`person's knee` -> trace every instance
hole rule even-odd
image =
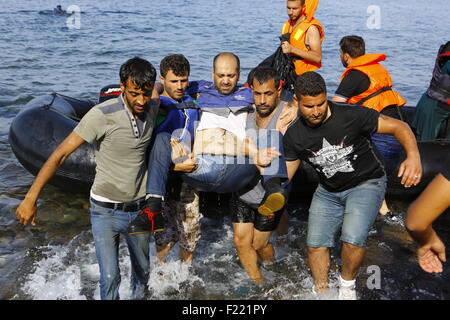
[[[265,248],[269,245],[268,239],[254,239],[252,243],[252,245],[253,249],[257,251],[261,250]]]
[[[312,247],[308,246],[308,254],[324,254],[328,252],[329,248],[327,247]]]
[[[244,234],[238,233],[236,233],[233,238],[233,241],[235,246],[238,250],[252,247],[252,243],[251,238]]]
[[[342,242],[343,250],[353,251],[357,251],[365,248],[363,246],[348,242]]]

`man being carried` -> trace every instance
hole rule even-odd
[[[164,261],[171,248],[178,242],[180,247],[180,258],[187,263],[192,261],[194,251],[200,237],[200,222],[202,215],[199,210],[199,195],[197,191],[182,181],[179,175],[174,173],[170,178],[169,187],[169,194],[164,211],[167,222],[165,231],[155,233],[155,240],[157,251],[157,257],[160,262]],[[160,64],[160,80],[164,87],[164,91],[161,96],[160,110],[157,122],[158,126],[155,130],[155,135],[161,132],[166,132],[178,136],[178,140],[193,136],[195,121],[198,121],[199,115],[197,109],[180,109],[180,103],[192,101],[192,98],[185,93],[189,83],[190,65],[188,60],[181,54],[175,54],[165,57]],[[182,163],[178,163],[174,169],[178,171],[192,171],[195,165],[192,159],[187,159]]]
[[[258,257],[265,263],[274,263],[274,248],[269,242],[272,232],[276,229],[282,215],[283,208],[270,216],[265,216],[258,213],[257,209],[263,198],[265,193],[260,176],[256,176],[253,182],[237,192],[233,193],[232,204],[232,217],[234,236],[234,242],[242,265],[250,277],[259,285],[265,282],[258,266]],[[250,83],[253,90],[256,111],[248,116],[246,129],[247,135],[257,142],[259,136],[266,136],[270,130],[277,130],[284,134],[288,126],[296,117],[298,109],[280,101],[281,89],[280,80],[275,70],[269,67],[258,67],[252,70],[252,79]]]
[[[313,17],[318,5],[319,0],[287,0],[287,12],[289,16],[289,20],[284,25],[282,29],[282,35],[286,35],[290,41],[283,41],[281,45],[283,52],[292,56],[296,74],[300,75],[306,72],[316,70],[321,67],[322,53],[321,44],[324,38],[324,29],[318,20]]]
[[[117,98],[111,99],[93,107],[82,119],[76,128],[56,149],[42,167],[24,199],[17,209],[16,214],[20,222],[25,225],[30,222],[35,226],[37,209],[36,203],[41,191],[67,157],[86,141],[95,145],[96,173],[90,196],[90,207],[92,230],[100,272],[100,291],[101,299],[119,299],[120,276],[118,251],[120,234],[124,234],[129,249],[132,269],[131,287],[135,298],[142,298],[149,279],[150,266],[149,257],[149,233],[136,236],[129,236],[126,231],[130,220],[136,217],[145,203],[146,164],[145,160],[146,150],[149,145],[159,105],[159,96],[153,91],[157,70],[147,61],[136,57],[125,62],[120,69],[120,86],[123,93]],[[161,214],[155,216],[153,230],[160,230],[164,227]]]
[[[217,55],[214,59],[213,68],[213,77],[214,83],[206,82],[200,82],[197,91],[200,95],[197,104],[202,113],[195,135],[193,154],[189,154],[189,146],[167,133],[160,133],[156,138],[150,156],[149,174],[147,187],[148,201],[148,207],[151,214],[160,212],[163,198],[166,194],[166,185],[172,160],[181,161],[187,157],[195,160],[196,166],[194,172],[182,174],[183,180],[197,190],[223,193],[227,193],[238,190],[252,181],[255,176],[259,174],[256,163],[264,173],[264,187],[267,193],[258,209],[260,213],[268,215],[283,208],[285,201],[284,189],[280,188],[280,180],[287,178],[285,163],[281,153],[275,150],[282,142],[281,134],[275,130],[272,137],[266,137],[268,141],[258,141],[259,144],[268,146],[260,151],[251,139],[246,138],[245,126],[248,112],[253,112],[253,97],[250,88],[238,86],[240,65],[239,59],[235,54],[225,52]],[[144,232],[151,227],[151,215],[141,215],[130,224],[129,233]],[[270,141],[274,141],[273,146],[269,145]],[[251,158],[254,164],[249,163]]]
[[[341,230],[342,250],[341,254],[342,264],[339,293],[339,299],[356,299],[355,282],[356,275],[365,255],[365,244],[368,233],[375,219],[384,196],[386,185],[385,171],[371,145],[370,137],[375,132],[394,135],[404,148],[407,156],[400,166],[398,176],[405,188],[419,183],[422,172],[419,153],[414,135],[406,123],[383,115],[368,108],[356,108],[351,105],[337,104],[327,101],[326,85],[322,77],[313,71],[298,77],[295,87],[295,101],[298,105],[300,117],[287,131],[284,137],[284,144],[289,178],[291,179],[300,165],[300,161],[306,161],[318,172],[320,184],[314,194],[309,211],[307,242],[309,263],[314,281],[313,291],[319,293],[327,290],[330,261],[329,248],[335,246],[335,235]]]

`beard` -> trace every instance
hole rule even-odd
[[[269,116],[270,115],[271,115],[275,108],[276,107],[272,107],[265,105],[261,105],[263,106],[256,106],[256,111],[260,117],[264,118]],[[265,107],[264,108],[264,109],[261,108]]]

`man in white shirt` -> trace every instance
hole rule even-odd
[[[167,178],[172,162],[184,161],[189,157],[195,162],[196,167],[192,172],[183,174],[183,180],[197,190],[210,192],[225,193],[236,191],[250,183],[254,177],[262,172],[266,196],[258,209],[261,214],[270,215],[282,208],[285,203],[285,195],[279,184],[280,180],[287,178],[285,163],[282,153],[282,137],[279,132],[269,137],[259,137],[257,143],[264,147],[258,148],[254,141],[246,137],[246,121],[248,113],[254,111],[253,105],[254,101],[251,89],[246,87],[237,85],[240,74],[240,65],[239,58],[231,53],[225,52],[217,55],[214,59],[212,76],[214,83],[202,81],[197,83],[198,88],[193,91],[198,93],[197,107],[201,109],[201,117],[196,131],[192,153],[188,144],[180,143],[169,134],[161,133],[157,135],[150,156],[150,162],[147,189],[147,206],[153,215],[161,212],[162,200],[166,193]],[[146,215],[140,215],[131,223],[128,231],[131,235],[151,231],[151,222]]]

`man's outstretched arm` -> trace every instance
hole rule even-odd
[[[417,146],[417,142],[413,133],[409,126],[405,122],[380,114],[378,121],[378,128],[377,133],[386,134],[390,134],[394,136],[402,146],[404,149],[407,157],[401,164],[399,169],[398,176],[402,178],[401,182],[405,187],[409,187],[413,185],[416,185],[421,181],[422,169],[419,151]]]
[[[33,183],[26,195],[24,200],[21,203],[16,210],[16,215],[22,224],[27,225],[30,221],[32,225],[36,225],[36,218],[37,208],[36,203],[42,190],[50,179],[52,178],[58,169],[67,158],[74,151],[86,141],[74,132],[72,132],[56,149],[44,164],[40,170]]]
[[[408,209],[405,224],[406,228],[410,235],[420,246],[417,252],[418,260],[420,267],[427,272],[443,272],[442,263],[446,261],[445,246],[434,230],[432,226],[433,221],[439,217],[450,205],[450,197],[447,196],[450,192],[450,181],[446,179],[444,175],[438,174],[431,182],[416,200],[412,203]]]

